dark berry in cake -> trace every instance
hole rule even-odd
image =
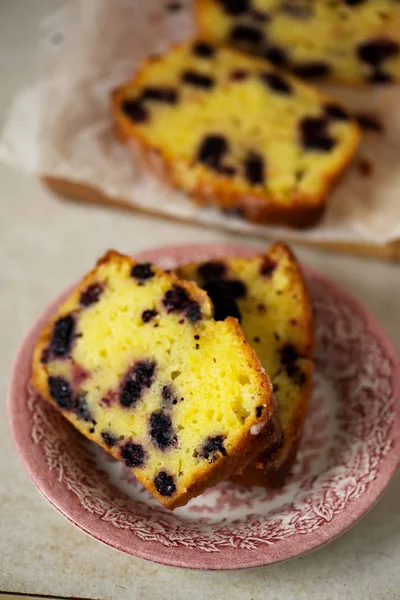
[[[175,284],[171,289],[166,292],[163,299],[163,304],[168,313],[183,313],[191,322],[195,322],[201,319],[201,310],[199,305],[196,301],[192,300],[184,288]]]
[[[153,278],[155,274],[151,263],[138,263],[133,266],[131,272],[131,276],[137,279],[141,283],[143,283],[149,279]]]
[[[212,168],[218,168],[222,159],[228,148],[228,144],[226,138],[220,135],[207,135],[201,143],[197,153],[197,160],[202,163],[203,163]]]
[[[286,344],[281,350],[281,360],[284,367],[288,375],[293,381],[297,385],[301,386],[305,383],[306,379],[305,375],[297,363],[297,359],[301,357],[295,347],[291,344]]]
[[[49,348],[52,354],[57,357],[64,357],[70,352],[73,340],[74,340],[75,322],[73,315],[68,315],[57,320],[54,325],[52,336]]]
[[[97,302],[100,296],[103,291],[103,284],[92,284],[85,290],[81,293],[80,298],[80,304],[85,307],[87,307]]]
[[[118,441],[118,438],[114,435],[108,431],[101,431],[101,436],[104,442],[108,447],[112,447],[116,445]]]
[[[128,373],[122,385],[119,397],[121,405],[128,408],[133,406],[137,402],[144,391],[150,387],[153,382],[155,377],[156,364],[154,361],[146,360],[136,363],[134,366]]]
[[[142,467],[145,462],[145,452],[143,446],[139,444],[135,444],[128,441],[121,449],[121,457],[126,466],[130,468],[137,467]]]
[[[171,496],[175,493],[176,489],[176,485],[173,476],[169,474],[165,471],[160,471],[154,480],[155,487],[159,494],[163,496]]]
[[[246,179],[253,185],[263,184],[265,175],[265,168],[264,161],[263,157],[256,153],[257,152],[252,151],[246,157],[244,166]]]
[[[229,316],[237,318],[240,323],[241,320],[241,316],[239,308],[236,301],[236,297],[232,292],[232,286],[230,287],[230,282],[223,280],[214,279],[205,283],[203,287],[208,294],[212,301],[214,306],[214,318],[218,321],[224,320]]]
[[[158,86],[160,87],[148,87],[144,88],[142,95],[142,100],[147,100],[170,104],[175,104],[178,100],[178,95],[177,91],[173,88],[165,86],[164,87]]]
[[[305,149],[327,152],[331,150],[335,145],[335,141],[327,132],[327,122],[325,118],[319,117],[306,117],[299,123],[302,144]]]
[[[247,289],[245,283],[238,279],[227,279],[229,280],[224,280],[223,285],[224,289],[226,289],[227,293],[236,299],[243,298],[247,295]]]
[[[212,45],[209,44],[205,42],[198,42],[193,45],[193,53],[198,56],[204,58],[208,58],[213,56],[215,51]]]
[[[289,95],[293,93],[292,87],[283,75],[277,73],[269,72],[261,72],[260,76],[262,80],[271,90],[280,94]]]
[[[157,310],[153,309],[148,309],[142,312],[142,320],[144,323],[148,323],[149,322],[157,316],[158,314]]]
[[[205,263],[204,263],[198,268],[198,272],[202,279],[206,281],[213,279],[218,279],[223,278],[226,273],[226,266],[223,262],[219,261],[210,261]]]
[[[378,66],[386,60],[398,54],[400,47],[397,43],[389,39],[383,38],[378,38],[380,39],[371,40],[358,46],[357,51],[360,60],[374,66]]]
[[[207,89],[211,89],[214,85],[214,79],[207,75],[193,71],[185,71],[182,75],[181,79],[185,84],[201,88]]]
[[[298,351],[296,349],[292,344],[287,344],[281,348],[281,359],[283,364],[286,365],[290,363],[295,362],[299,357]]]
[[[141,101],[137,99],[128,99],[123,102],[121,106],[123,112],[133,121],[137,123],[143,123],[147,121],[149,117],[148,111],[146,109],[143,105]]]
[[[174,405],[177,404],[178,400],[175,392],[172,386],[173,385],[164,385],[162,389],[162,398],[165,403]]]
[[[215,462],[218,453],[224,456],[227,454],[223,444],[225,439],[223,435],[218,435],[213,437],[209,437],[204,444],[200,452],[200,456],[201,456],[208,460],[210,463]]]
[[[247,12],[249,8],[250,4],[249,0],[218,0],[222,5],[226,13],[235,16],[240,15]]]
[[[150,437],[154,445],[162,450],[166,450],[167,448],[175,446],[177,442],[177,438],[173,430],[171,418],[168,414],[162,411],[156,411],[151,414],[149,422],[150,428]]]
[[[278,46],[269,46],[265,52],[265,57],[273,64],[278,67],[283,67],[287,64],[288,60],[286,53],[283,49]]]
[[[70,410],[74,408],[75,402],[72,391],[68,382],[64,378],[60,376],[54,377],[50,376],[48,379],[48,385],[50,394],[52,398],[61,409]]]
[[[86,398],[84,393],[83,395],[78,395],[75,400],[74,405],[74,412],[79,419],[89,422],[93,421],[93,417],[88,407]]]
[[[233,42],[244,42],[256,45],[261,43],[263,39],[263,34],[261,30],[249,25],[237,25],[233,27],[231,32],[230,37]]]

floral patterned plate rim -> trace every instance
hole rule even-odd
[[[39,490],[56,509],[80,529],[109,546],[141,558],[169,565],[197,569],[235,569],[268,565],[293,558],[327,543],[356,523],[382,494],[397,466],[400,442],[399,363],[390,341],[368,312],[346,292],[319,274],[305,269],[311,292],[316,320],[316,370],[312,401],[296,463],[290,479],[282,490],[269,491],[261,488],[245,488],[225,481],[171,514],[159,506],[138,483],[128,469],[81,436],[55,409],[29,391],[28,384],[33,346],[43,325],[69,291],[65,292],[49,305],[27,334],[15,359],[8,392],[8,409],[11,428],[16,447],[28,475]],[[258,251],[247,246],[219,244],[163,247],[136,255],[138,259],[154,261],[164,268],[172,268],[182,262],[233,255],[250,256]]]

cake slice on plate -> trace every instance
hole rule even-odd
[[[134,474],[162,505],[170,509],[180,506],[209,487],[230,476],[280,439],[281,433],[270,381],[251,346],[247,343],[236,320],[231,317],[219,322],[213,320],[213,308],[208,296],[193,283],[178,280],[176,275],[164,272],[149,263],[138,263],[111,250],[68,297],[42,332],[34,351],[31,382],[40,395],[57,407],[78,430],[131,468]]]
[[[250,258],[224,258],[201,263],[191,263],[176,270],[179,276],[196,282],[207,291],[215,306],[215,319],[224,319],[229,315],[238,319],[248,342],[253,346],[262,364],[271,377],[283,431],[282,445],[274,452],[263,452],[250,464],[242,469],[233,479],[238,482],[249,485],[277,486],[283,483],[294,461],[310,399],[313,367],[314,333],[310,297],[304,277],[294,256],[285,244],[275,243],[264,254]]]

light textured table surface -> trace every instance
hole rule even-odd
[[[142,561],[105,547],[72,526],[43,499],[25,474],[12,443],[5,416],[6,389],[12,360],[19,343],[30,324],[54,295],[89,268],[105,249],[112,247],[131,253],[154,245],[199,242],[241,241],[233,236],[151,218],[120,213],[59,201],[46,192],[34,178],[0,165],[0,384],[2,408],[0,429],[0,591],[85,598],[119,599],[136,598],[166,600],[183,598],[292,600],[333,599],[388,600],[400,598],[400,471],[396,476],[383,497],[364,519],[338,540],[311,554],[285,564],[260,569],[231,572],[199,572],[179,570]],[[382,324],[396,345],[400,349],[400,266],[298,249],[298,254],[303,261],[345,287],[364,303]],[[12,94],[33,76],[35,61],[32,42],[40,18],[58,2],[39,0],[32,2],[0,0],[0,126]],[[262,247],[259,241],[249,240],[249,244]]]

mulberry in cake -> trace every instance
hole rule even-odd
[[[174,274],[165,273],[148,263],[140,263],[111,251],[69,296],[43,331],[34,350],[31,382],[34,388],[57,408],[81,432],[128,466],[139,480],[161,504],[170,509],[183,505],[192,497],[230,475],[253,458],[264,448],[276,443],[281,434],[270,382],[254,352],[245,339],[237,322],[232,317],[217,323],[212,317],[212,305],[205,292],[192,283],[178,280]]]
[[[200,34],[214,43],[225,44],[263,56],[276,65],[289,70],[301,77],[317,79],[326,79],[349,84],[389,83],[400,81],[400,2],[393,0],[196,0],[197,21]]]
[[[351,160],[359,141],[359,128],[342,107],[301,81],[278,70],[261,59],[198,40],[193,40],[176,46],[164,56],[148,59],[132,81],[113,92],[113,113],[118,135],[131,146],[136,158],[144,160],[162,180],[185,191],[200,203],[212,204],[257,223],[284,224],[301,227],[313,224],[323,213],[328,192]]]
[[[287,246],[277,242],[269,248],[265,255],[252,258],[224,258],[196,264],[192,263],[177,270],[179,276],[196,282],[207,291],[215,306],[215,319],[224,319],[228,314],[238,318],[247,340],[253,347],[272,381],[283,431],[282,447],[271,453],[263,453],[233,478],[236,482],[248,485],[279,486],[283,483],[295,459],[297,448],[308,407],[311,390],[313,366],[314,333],[310,299],[306,284],[297,261]]]

